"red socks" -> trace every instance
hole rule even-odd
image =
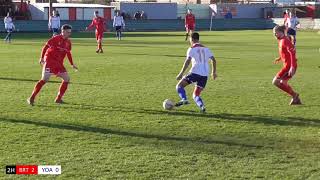
[[[57,95],[56,100],[61,100],[68,87],[69,82],[67,82],[63,81],[60,86],[58,96]]]
[[[102,43],[100,41],[98,44],[98,49],[101,50],[102,48]]]
[[[280,85],[278,87],[282,90],[287,93],[291,96],[294,97],[296,93],[295,93],[291,87],[292,86],[287,85],[289,84],[280,83]]]
[[[31,96],[32,99],[36,99],[35,98],[43,86],[46,82],[43,80],[39,80],[41,81],[38,81],[34,88],[34,89]]]

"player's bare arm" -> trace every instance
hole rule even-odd
[[[274,61],[274,62],[272,63],[277,64],[281,61],[281,57],[277,57]]]
[[[184,73],[187,69],[191,61],[191,57],[188,57],[185,61],[182,68],[180,72],[176,78],[178,80],[182,79],[182,77]]]
[[[211,67],[212,71],[211,75],[213,80],[215,80],[217,78],[216,67],[216,60],[213,56],[209,58],[212,60],[211,66],[212,64],[212,69]]]
[[[295,69],[297,62],[296,64],[295,51],[294,47],[288,47],[288,51],[290,55],[291,65],[289,72],[288,71],[289,76],[294,76],[294,75],[296,71],[296,67]]]

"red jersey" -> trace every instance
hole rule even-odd
[[[187,14],[185,18],[185,25],[194,25],[195,23],[195,16],[192,14]]]
[[[68,56],[69,61],[72,66],[73,64],[73,62],[71,52],[71,41],[68,39],[64,39],[62,35],[60,34],[61,35],[57,35],[48,40],[48,41],[44,47],[43,46],[41,57],[42,58],[45,60],[47,65],[52,66],[63,66],[63,62],[66,55]]]
[[[288,68],[292,67],[297,68],[297,63],[296,54],[294,46],[288,37],[287,38],[286,36],[281,39],[277,40],[279,41],[279,54],[281,59],[284,63],[284,66]]]
[[[96,31],[100,32],[104,32],[105,30],[105,23],[106,19],[103,18],[98,16],[98,17],[93,18],[92,22],[91,23],[88,27],[89,28],[95,27],[96,29]]]

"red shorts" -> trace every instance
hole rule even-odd
[[[97,30],[95,34],[96,36],[96,40],[102,40],[103,36],[103,32],[98,32]]]
[[[62,65],[53,65],[45,64],[44,67],[44,72],[46,73],[50,73],[55,75],[59,75],[58,74],[67,72],[64,66]]]
[[[280,79],[284,80],[288,80],[292,78],[292,76],[289,76],[289,72],[290,68],[286,67],[283,67],[277,74],[277,78]]]
[[[194,31],[195,29],[195,25],[193,24],[187,24],[186,26],[186,30],[189,31],[190,30]]]

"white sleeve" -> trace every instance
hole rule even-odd
[[[113,27],[115,27],[115,22],[116,24],[115,20],[116,22],[116,16],[114,16],[113,21]]]
[[[213,53],[211,52],[209,48],[206,48],[207,52],[206,52],[209,58],[212,57],[214,57]]]

